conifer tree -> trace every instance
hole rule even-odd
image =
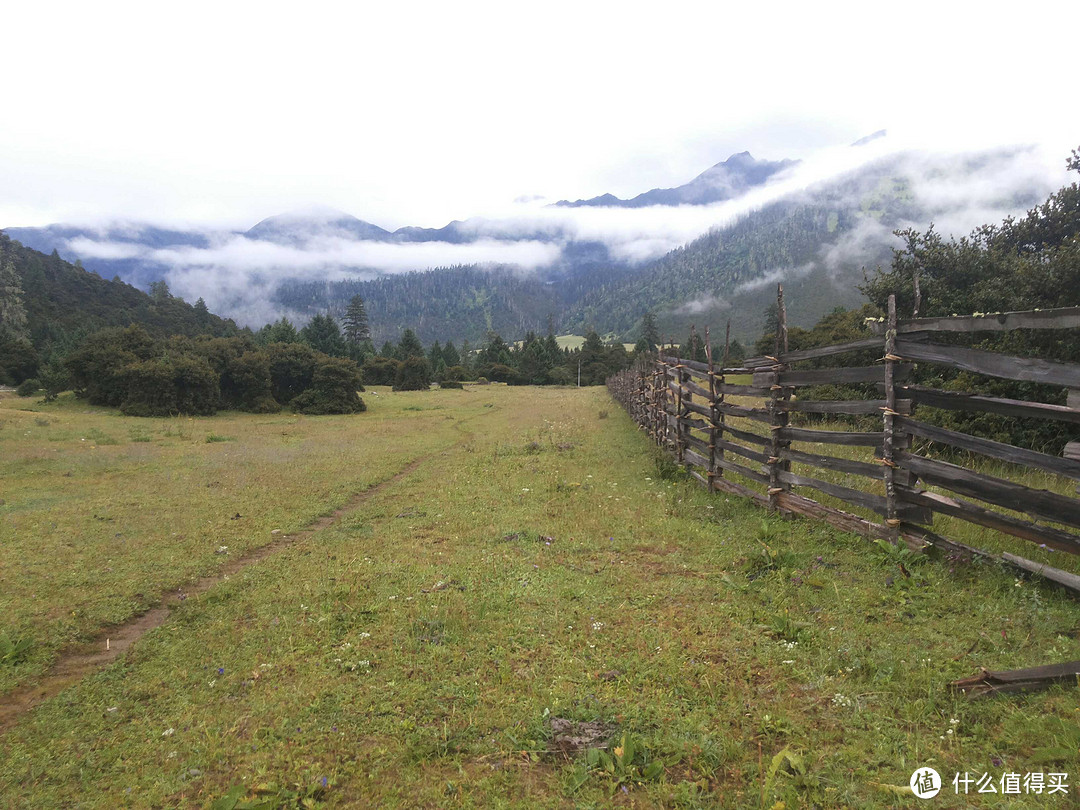
[[[343,320],[345,340],[352,346],[358,346],[371,339],[370,327],[363,299],[359,294],[352,296]]]

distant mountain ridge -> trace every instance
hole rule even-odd
[[[625,201],[609,193],[588,199],[574,201],[560,200],[553,205],[561,207],[618,207],[635,208],[651,206],[705,205],[733,199],[756,187],[763,185],[774,176],[797,165],[800,161],[787,159],[777,161],[759,160],[753,157],[748,150],[732,155],[726,160],[711,167],[686,184],[668,189],[655,188]]]

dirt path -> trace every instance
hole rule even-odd
[[[0,734],[5,733],[30,709],[93,672],[111,663],[146,633],[162,625],[171,615],[172,608],[188,598],[204,593],[226,578],[254,563],[269,557],[339,522],[342,517],[407,476],[435,456],[445,454],[468,439],[464,438],[456,444],[438,453],[421,457],[411,462],[393,476],[355,495],[344,505],[298,532],[278,537],[270,543],[229,561],[213,573],[162,597],[159,605],[119,625],[106,628],[91,641],[62,651],[53,666],[32,684],[20,687],[0,697]]]

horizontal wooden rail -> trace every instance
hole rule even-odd
[[[998,531],[1010,534],[1037,544],[1076,554],[1080,553],[1080,537],[1048,526],[1043,526],[1017,518],[992,511],[966,501],[930,492],[915,492],[907,491],[900,494],[900,497],[910,503],[926,507],[936,512],[955,517]]]
[[[1007,331],[1021,328],[1032,329],[1059,329],[1080,328],[1080,307],[1066,307],[1052,309],[983,314],[964,316],[925,317],[900,320],[896,326],[899,334],[925,332],[955,332],[968,333],[994,331]],[[868,325],[875,334],[883,335],[885,331],[885,321],[869,321]]]
[[[912,386],[899,389],[905,397],[909,397],[915,404],[951,410],[971,411],[1034,419],[1041,418],[1080,424],[1080,410],[1066,406],[976,395],[956,392],[948,392]]]
[[[833,444],[848,446],[864,446],[879,447],[883,444],[884,432],[854,432],[785,427],[780,430],[781,437],[788,440],[815,443]]]
[[[1022,358],[962,347],[902,340],[897,340],[896,353],[905,360],[938,363],[954,368],[984,375],[1013,380],[1058,385],[1070,388],[1080,388],[1080,365],[1038,358]]]
[[[901,467],[915,473],[928,484],[934,485],[1014,511],[1025,513],[1037,519],[1046,520],[1080,528],[1080,500],[1044,490],[1039,490],[970,470],[954,464],[905,452],[899,452],[896,457]]]
[[[837,355],[860,350],[880,350],[883,342],[877,338],[866,338],[844,343],[782,353],[777,357],[768,357],[764,356],[747,359],[745,365],[752,368],[769,367],[779,364],[790,364],[802,361]]]
[[[1080,480],[1080,461],[1046,454],[987,439],[973,436],[939,427],[906,417],[897,417],[897,425],[913,435],[1001,460]]]

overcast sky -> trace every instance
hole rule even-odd
[[[610,192],[627,197],[652,187],[677,185],[738,150],[766,158],[801,157],[887,127],[893,142],[952,148],[1035,142],[1065,154],[1080,141],[1074,91],[1075,35],[1061,3],[1010,4],[1008,16],[987,3],[654,3],[304,3],[18,3],[5,8],[0,56],[4,100],[0,130],[0,227],[116,218],[247,226],[268,215],[311,205],[331,205],[388,228],[409,224],[438,227],[453,219],[491,213],[523,194],[572,199]]]

